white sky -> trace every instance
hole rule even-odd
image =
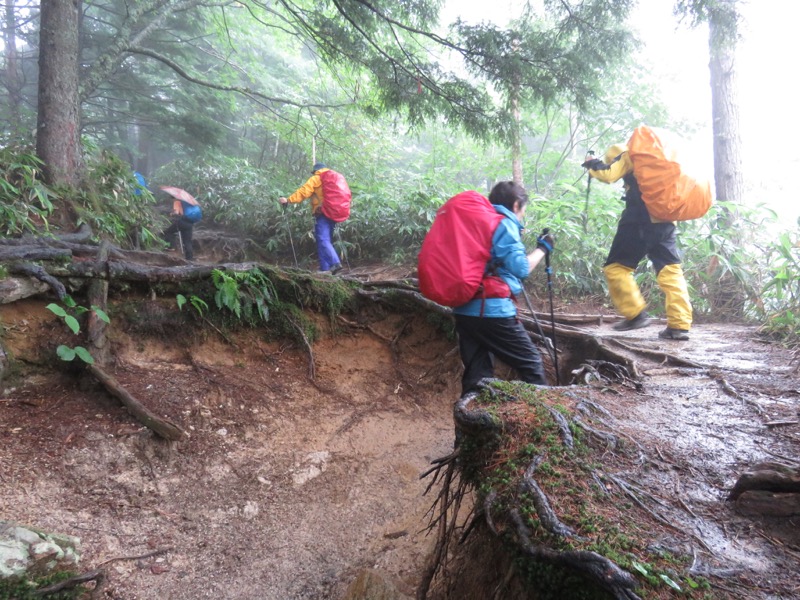
[[[781,213],[787,228],[800,217],[800,193],[795,191],[794,175],[800,173],[800,107],[794,90],[799,69],[793,42],[800,22],[800,2],[792,0],[739,0],[744,18],[743,37],[737,48],[736,73],[738,83],[743,172],[748,204],[764,203]],[[673,0],[641,0],[632,18],[646,44],[643,54],[653,63],[663,83],[664,99],[676,115],[704,125],[703,130],[681,148],[681,156],[693,174],[713,178],[713,161],[711,141],[711,106],[708,61],[708,39],[706,26],[690,31],[686,25],[679,25],[672,13]],[[458,16],[470,22],[493,21],[503,25],[522,4],[522,0],[446,0],[442,15],[442,24],[451,22]]]

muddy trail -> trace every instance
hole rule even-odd
[[[41,298],[0,306],[5,347],[14,358],[16,371],[5,379],[0,400],[0,514],[3,519],[81,538],[83,570],[105,565],[109,573],[99,597],[111,599],[341,599],[363,572],[378,573],[395,598],[413,597],[435,540],[426,530],[431,502],[420,474],[454,447],[453,404],[459,393],[460,363],[455,341],[425,311],[380,308],[335,320],[315,315],[321,338],[311,347],[270,339],[256,330],[223,335],[209,328],[198,334],[148,328],[130,321],[113,333],[114,376],[154,411],[180,424],[191,436],[180,443],[159,440],[97,386],[53,365],[53,333],[60,324]],[[697,325],[689,342],[659,341],[656,326],[620,335],[607,321],[578,328],[601,339],[610,340],[638,366],[641,387],[589,378],[575,389],[591,388],[619,432],[641,447],[644,459],[635,481],[662,504],[672,526],[693,541],[683,551],[694,557],[692,571],[710,577],[713,586],[698,598],[800,598],[800,516],[775,518],[748,514],[726,498],[741,472],[765,460],[796,467],[800,462],[799,376],[790,352],[760,340],[754,327],[730,323]],[[563,379],[581,363],[581,346],[572,341],[564,360]],[[459,598],[492,598],[495,592],[477,584]],[[512,375],[500,365],[498,375]]]

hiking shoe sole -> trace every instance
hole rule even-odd
[[[612,326],[612,329],[619,331],[627,331],[642,328],[651,324],[651,320],[646,312],[643,312],[632,319],[622,321]]]
[[[675,340],[680,341],[684,341],[689,340],[689,335],[687,330],[682,330],[668,327],[659,333],[658,337],[662,339]]]

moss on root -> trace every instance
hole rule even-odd
[[[640,449],[623,445],[618,438],[613,452],[575,418],[582,390],[531,386],[518,382],[495,381],[484,387],[472,403],[471,411],[481,411],[489,416],[483,423],[495,423],[491,434],[461,433],[459,475],[479,494],[475,505],[486,511],[494,529],[516,558],[517,571],[537,599],[569,598],[599,600],[616,596],[597,581],[563,565],[560,556],[577,557],[590,553],[603,557],[621,569],[621,580],[635,581],[635,597],[658,599],[681,597],[704,598],[709,588],[708,582],[686,574],[692,558],[672,549],[656,548],[658,540],[671,536],[680,537],[681,529],[656,516],[656,510],[644,508],[649,494],[638,489],[639,501],[632,500],[620,473],[635,473],[640,465]],[[542,496],[546,499],[552,514],[542,511]],[[592,419],[581,412],[581,419]]]

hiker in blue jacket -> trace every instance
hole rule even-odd
[[[462,395],[475,389],[482,378],[493,377],[495,356],[517,371],[520,381],[538,385],[547,385],[541,355],[521,323],[517,319],[517,309],[513,298],[523,292],[523,280],[553,248],[554,241],[551,235],[543,235],[538,239],[536,248],[528,254],[521,240],[522,220],[529,198],[524,188],[515,182],[508,181],[495,184],[489,195],[489,200],[497,212],[505,217],[496,228],[492,241],[491,258],[486,271],[497,276],[508,285],[512,296],[500,297],[478,297],[453,309],[464,371],[462,379]]]

